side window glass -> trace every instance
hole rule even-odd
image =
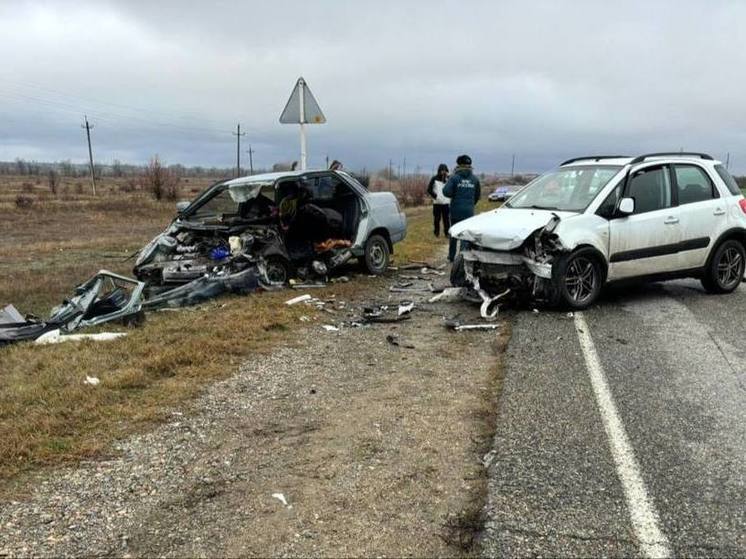
[[[714,197],[713,185],[709,178],[700,167],[693,165],[675,165],[674,168],[677,184],[679,205],[689,204],[712,199]]]
[[[738,184],[728,171],[721,164],[717,164],[715,168],[717,172],[726,185],[731,194],[737,195],[741,195],[741,190]]]
[[[607,219],[612,217],[620,199],[624,181],[621,181],[606,198],[602,204],[599,207],[596,214]]]
[[[670,181],[667,169],[664,167],[649,167],[636,172],[630,177],[627,195],[635,200],[635,214],[639,214],[662,209],[667,208],[671,206],[671,192]]]

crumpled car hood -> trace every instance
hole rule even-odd
[[[554,215],[564,219],[578,214],[572,212],[548,210],[500,208],[459,222],[452,226],[449,231],[450,235],[460,240],[468,241],[480,246],[495,250],[508,251],[516,249],[534,232],[548,223]]]

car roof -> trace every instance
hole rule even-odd
[[[580,159],[559,166],[565,168],[577,167],[590,165],[597,166],[626,166],[633,162],[635,158],[631,157],[625,157],[603,158],[597,159],[589,156],[588,158]],[[684,154],[680,155],[674,154],[656,156],[649,156],[643,161],[638,161],[639,164],[652,162],[669,161],[681,162],[711,165],[720,164],[720,161],[712,159],[705,159],[695,156]]]
[[[235,186],[252,183],[261,182],[274,182],[283,178],[293,178],[311,174],[326,173],[335,173],[335,171],[329,171],[325,169],[308,169],[306,170],[284,171],[245,176],[232,179],[227,181],[223,184],[231,186]]]

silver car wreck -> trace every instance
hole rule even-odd
[[[188,304],[227,291],[246,292],[261,286],[281,286],[294,276],[309,281],[325,281],[328,275],[356,257],[370,274],[380,275],[387,269],[394,245],[406,236],[406,220],[392,192],[369,193],[352,175],[338,171],[294,171],[257,175],[218,182],[189,203],[180,203],[178,215],[166,230],[140,251],[133,270],[136,277],[147,284],[145,307]]]

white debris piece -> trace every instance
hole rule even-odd
[[[326,324],[322,325],[322,327],[325,330],[331,332],[335,332],[339,331],[339,328],[335,326]]]
[[[84,384],[86,384],[94,386],[98,385],[100,383],[100,379],[96,377],[86,376],[86,380],[85,378]]]
[[[442,301],[445,302],[455,302],[460,300],[464,293],[464,288],[454,287],[450,287],[445,289],[440,293],[430,298],[428,302],[431,303]]]
[[[285,506],[289,506],[287,501],[285,497],[282,493],[274,493],[273,492],[272,497],[278,500]]]
[[[107,332],[95,334],[74,334],[62,335],[59,329],[55,329],[45,333],[35,340],[34,343],[42,345],[62,343],[68,341],[80,341],[84,340],[103,341],[111,341],[126,336],[126,333],[117,333]]]
[[[399,316],[410,313],[413,310],[414,306],[414,302],[407,302],[405,303],[401,303],[398,308],[398,316]]]
[[[312,299],[311,295],[309,294],[305,294],[300,296],[299,296],[286,301],[285,304],[289,306],[294,305],[298,303],[309,301]]]
[[[452,328],[456,331],[477,330],[495,330],[499,328],[499,324],[469,324],[465,325],[459,325]]]

